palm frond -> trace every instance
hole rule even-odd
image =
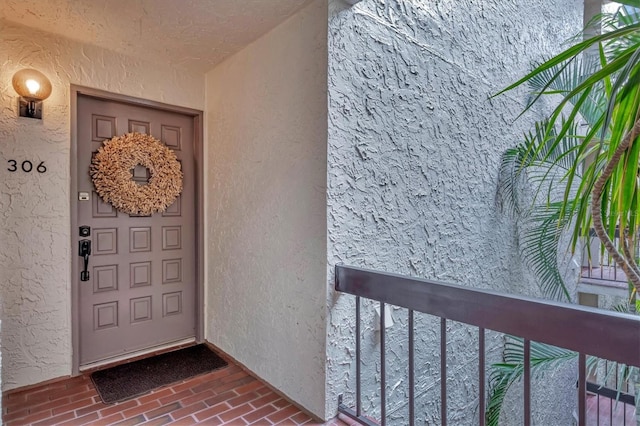
[[[558,365],[570,360],[577,358],[577,353],[570,350],[538,342],[532,341],[530,344],[530,358],[532,371],[538,372],[538,376],[542,373],[555,369]],[[523,363],[524,357],[524,339],[517,337],[509,337],[505,343],[504,356],[505,362],[512,364]]]
[[[486,411],[486,420],[487,426],[498,426],[504,400],[508,391],[513,384],[521,380],[524,372],[524,342],[522,338],[510,336],[505,336],[505,347],[503,355],[504,362],[492,365],[489,380],[489,387]],[[535,377],[540,377],[546,372],[577,358],[577,353],[569,350],[552,346],[537,342],[531,342],[530,349],[530,356],[531,374]]]
[[[524,371],[525,347],[523,338],[506,335],[503,354],[503,362],[491,365],[486,413],[487,426],[497,426],[506,394],[511,386],[522,379]],[[530,341],[530,355],[531,379],[542,378],[546,372],[554,371],[566,364],[577,360],[577,352],[538,342]],[[616,363],[612,368],[604,360],[588,355],[586,365],[586,375],[596,375],[605,364],[605,373],[600,375],[599,381],[605,386],[611,381],[611,388],[619,393],[623,392],[623,387],[637,370],[637,368]]]
[[[537,99],[540,94],[545,94],[550,95],[554,94],[565,95],[572,91],[581,84],[592,74],[599,69],[601,64],[596,55],[583,55],[569,62],[558,64],[542,71],[534,76],[527,82],[530,92],[527,103],[529,106]],[[603,90],[596,90],[589,93],[589,101],[581,104],[579,112],[581,116],[589,125],[593,125],[604,112],[606,109],[606,98],[603,94]],[[573,105],[577,104],[579,97],[574,95],[569,101]]]
[[[525,262],[537,278],[540,289],[545,296],[558,300],[571,301],[570,294],[563,280],[558,259],[558,247],[562,234],[570,223],[575,211],[574,206],[553,201],[561,195],[566,184],[566,174],[577,161],[582,140],[574,135],[577,131],[575,125],[561,140],[557,140],[555,131],[547,132],[548,125],[546,121],[536,123],[534,130],[525,136],[525,141],[513,148],[506,151],[502,156],[500,176],[498,186],[503,202],[509,212],[520,220],[521,227],[525,229],[520,245],[522,256]],[[533,194],[527,194],[526,203],[522,202],[521,190],[525,182],[534,183]]]
[[[535,129],[526,135],[522,143],[504,153],[500,167],[499,191],[506,205],[525,228],[521,243],[522,257],[538,279],[541,291],[548,297],[569,300],[569,294],[563,282],[558,259],[558,248],[563,232],[570,230],[571,250],[575,250],[581,238],[589,236],[595,226],[601,239],[606,240],[605,232],[612,239],[616,232],[632,235],[631,247],[635,247],[640,231],[640,137],[626,144],[634,127],[640,118],[640,0],[622,0],[623,6],[612,14],[603,14],[592,20],[599,33],[581,40],[575,39],[569,48],[538,65],[529,73],[494,96],[526,84],[530,92],[529,100],[521,115],[544,96],[552,95],[555,107],[546,120],[536,123]],[[524,353],[522,339],[507,337],[502,362],[491,366],[489,399],[487,403],[487,424],[497,426],[505,396],[510,386],[522,378]],[[571,351],[531,342],[531,370],[534,378],[576,357]],[[612,374],[616,383],[627,381],[633,369],[620,365]],[[601,361],[588,356],[587,364],[590,371],[600,371]],[[596,186],[600,210],[592,212],[591,205],[593,188]],[[534,183],[534,194],[520,192],[524,182]],[[601,177],[606,165],[606,183]],[[580,132],[576,131],[581,124],[587,124]],[[617,252],[611,245],[606,251]],[[602,215],[602,222],[592,220]],[[622,152],[618,146],[628,147]]]
[[[552,187],[557,188],[566,173],[577,160],[578,149],[582,143],[577,135],[577,125],[573,125],[570,131],[558,142],[555,131],[547,132],[548,121],[535,122],[535,129],[524,136],[524,142],[519,144],[503,153],[501,160],[498,189],[509,212],[515,216],[526,215],[520,201],[520,194],[521,186],[525,181],[537,182],[539,186],[534,189],[535,194],[550,192]],[[536,197],[528,202],[536,203]],[[546,191],[542,186],[546,183]]]
[[[599,22],[600,26],[602,32],[609,32],[640,22],[640,1],[636,0],[629,0],[625,4],[621,5],[615,13],[602,14],[597,17]],[[604,45],[608,57],[614,57],[627,48],[640,42],[640,34],[636,33],[631,33],[623,37],[614,39]]]
[[[541,291],[545,296],[556,300],[571,301],[571,296],[562,277],[560,270],[558,251],[560,240],[566,227],[570,222],[574,212],[572,206],[568,209],[560,201],[536,207],[529,218],[528,225],[529,229],[525,231],[522,241],[522,246],[521,250],[524,261],[536,276],[538,285]]]
[[[512,384],[519,380],[523,373],[523,367],[518,364],[493,364],[490,380],[489,391],[485,412],[486,426],[498,426],[502,409],[506,395]]]
[[[518,382],[522,379],[524,372],[524,338],[506,335],[503,356],[503,362],[492,364],[489,377],[489,386],[486,410],[486,420],[487,426],[497,426],[506,395],[513,384]],[[538,342],[530,341],[530,362],[532,379],[543,377],[546,372],[555,371],[568,363],[573,362],[577,359],[578,354],[570,350],[553,346]],[[629,379],[637,372],[637,368],[616,363],[612,366],[604,360],[588,355],[586,366],[586,375],[598,375],[598,382],[609,387],[620,395]]]

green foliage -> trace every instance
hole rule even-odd
[[[579,138],[567,136],[556,144],[557,133],[553,130],[547,134],[548,123],[540,122],[535,124],[535,131],[525,135],[525,141],[504,153],[502,158],[500,187],[506,206],[515,217],[524,219],[525,230],[521,243],[523,258],[536,275],[540,289],[546,295],[554,299],[570,301],[570,295],[561,276],[558,263],[558,245],[564,228],[568,225],[573,213],[574,206],[567,207],[562,203],[553,201],[555,189],[561,185],[565,174],[575,163],[580,142]],[[534,201],[543,198],[543,202],[533,202],[532,207],[529,200],[523,205],[520,195],[520,185],[525,181],[536,183]]]
[[[498,426],[504,400],[510,387],[522,380],[524,373],[525,346],[522,338],[510,336],[505,336],[505,343],[502,363],[493,364],[489,379],[489,393],[486,411],[486,426]],[[552,372],[568,364],[577,362],[578,354],[570,350],[536,342],[530,342],[530,366],[532,378],[543,378],[545,373]],[[586,375],[597,375],[600,369],[599,382],[604,386],[608,385],[610,389],[617,390],[618,396],[623,392],[624,385],[632,376],[636,369],[622,364],[608,363],[597,358],[588,356],[586,364],[587,370]]]
[[[519,145],[503,153],[499,189],[505,206],[517,219],[524,230],[521,247],[523,257],[538,279],[540,289],[545,296],[559,300],[570,301],[570,295],[562,279],[558,262],[558,246],[562,235],[569,235],[572,252],[595,231],[609,253],[625,271],[630,279],[630,301],[640,286],[640,273],[633,248],[637,246],[640,227],[640,146],[638,142],[640,125],[640,10],[624,6],[615,13],[598,16],[591,24],[601,25],[602,33],[578,41],[566,50],[537,66],[528,74],[496,95],[526,84],[529,90],[529,97],[523,113],[533,107],[543,97],[556,104],[552,112],[529,133]],[[524,353],[521,339],[507,337],[503,362],[492,366],[487,414],[487,425],[497,425],[508,388],[522,378]],[[531,342],[531,368],[534,376],[575,358],[574,352]],[[640,8],[640,0],[624,0],[624,4]],[[640,303],[635,302],[625,308],[628,313],[630,307],[640,311]],[[624,380],[632,369],[622,366]],[[629,236],[615,240],[616,233]],[[620,241],[616,247],[611,240]]]
[[[493,364],[489,380],[489,396],[486,411],[486,426],[498,426],[504,399],[510,387],[521,380],[524,372],[524,342],[521,338],[506,336],[504,355],[504,363]],[[577,359],[577,353],[572,351],[536,342],[531,342],[530,351],[530,363],[532,375],[539,377],[548,371],[552,371],[563,364]]]
[[[600,16],[598,20],[607,31],[577,43],[563,52],[538,66],[530,73],[500,93],[524,84],[528,84],[530,96],[525,111],[533,106],[543,96],[558,100],[556,107],[544,121],[536,123],[535,128],[518,146],[505,152],[502,158],[500,188],[506,206],[517,217],[523,218],[523,227],[541,226],[541,230],[528,232],[522,240],[523,256],[538,277],[543,294],[556,299],[568,300],[568,295],[553,255],[536,253],[541,247],[555,253],[560,236],[566,230],[571,234],[570,247],[573,253],[582,240],[589,237],[594,227],[599,236],[613,240],[618,229],[628,231],[628,247],[636,247],[640,225],[640,182],[638,168],[640,149],[636,134],[626,150],[618,149],[626,137],[633,136],[632,130],[640,118],[640,16],[634,8],[622,7],[616,14]],[[593,191],[604,170],[614,160],[614,165],[605,177],[597,218],[591,208]],[[523,205],[520,193],[523,181],[534,186],[532,199]],[[611,245],[607,250],[625,253],[624,247]],[[635,265],[635,259],[627,257],[628,267]],[[633,282],[634,274],[628,273]]]

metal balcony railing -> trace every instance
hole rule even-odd
[[[335,290],[356,296],[355,310],[356,322],[356,374],[355,409],[345,406],[340,397],[339,412],[366,425],[378,424],[362,413],[361,337],[361,298],[380,302],[380,424],[386,425],[385,306],[389,305],[406,308],[408,312],[408,424],[415,425],[415,371],[414,358],[415,346],[414,311],[440,317],[440,402],[441,424],[447,426],[447,322],[454,321],[477,327],[478,333],[479,426],[485,426],[486,384],[485,330],[490,330],[524,338],[524,395],[523,402],[524,426],[531,426],[531,370],[530,347],[532,340],[578,352],[578,404],[577,421],[580,426],[586,426],[587,396],[587,375],[586,360],[588,355],[631,366],[640,366],[640,317],[581,306],[500,294],[495,292],[339,265],[335,269]]]
[[[607,386],[606,385],[587,381],[587,411],[588,426],[617,426],[637,425],[635,413],[635,396],[629,393],[630,389],[629,383],[617,383]],[[619,378],[616,376],[616,383]]]
[[[618,267],[616,263],[604,248],[596,236],[592,229],[590,237],[589,250],[585,249],[584,255],[585,261],[583,262],[581,278],[593,279],[603,281],[619,282],[626,283],[627,279],[626,275],[622,269]],[[619,232],[617,229],[614,234],[613,243],[616,247],[620,247],[620,237]],[[636,240],[636,245],[633,249],[636,254],[640,253],[640,238]]]

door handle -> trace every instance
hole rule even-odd
[[[79,256],[83,257],[83,271],[81,271],[80,278],[81,281],[89,281],[90,275],[88,269],[89,257],[91,253],[91,241],[87,239],[83,239],[79,241]]]

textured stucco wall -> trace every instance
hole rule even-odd
[[[0,283],[2,294],[2,385],[5,390],[71,374],[71,302],[70,265],[73,252],[70,242],[70,84],[77,84],[168,103],[200,109],[204,108],[204,76],[192,74],[157,63],[152,63],[0,21]],[[11,85],[12,74],[23,68],[35,68],[46,74],[53,84],[53,93],[44,106],[44,119],[40,121],[17,117],[17,97]],[[8,173],[7,159],[44,161],[48,170],[45,174]]]
[[[325,1],[316,1],[207,74],[208,150],[208,265],[209,287],[207,294],[208,339],[291,398],[318,416],[324,416],[326,314],[326,131],[327,127],[326,86],[327,9]]]
[[[533,111],[514,122],[525,101],[520,90],[492,99],[487,98],[530,69],[531,63],[559,50],[559,43],[576,34],[582,23],[581,0],[535,0],[530,2],[453,0],[363,0],[352,8],[338,0],[331,2],[329,22],[328,233],[328,267],[341,263],[521,294],[538,294],[531,276],[523,268],[518,254],[516,225],[497,207],[496,192],[501,152],[516,143],[538,113]],[[329,294],[327,412],[334,412],[337,393],[352,395],[354,383],[353,297]],[[477,418],[474,331],[452,324],[450,337],[449,420],[456,424],[470,424]],[[419,319],[418,401],[419,423],[439,424],[439,399],[438,325],[427,317]],[[406,328],[406,312],[393,310],[395,325],[388,330],[387,375],[390,420],[401,423],[406,414]],[[379,335],[375,332],[373,308],[364,306],[364,368],[367,373],[364,407],[376,416],[379,403],[375,392],[370,391],[379,379]],[[570,409],[551,404],[543,409],[560,416],[545,424],[569,424]],[[492,359],[499,355],[501,339],[492,335],[489,345]]]

